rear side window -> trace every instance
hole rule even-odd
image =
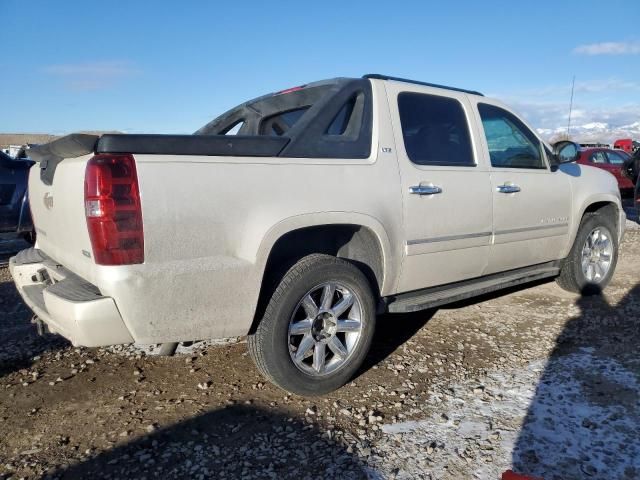
[[[501,108],[491,105],[479,103],[478,107],[489,151],[492,167],[509,168],[544,169],[546,167],[542,154],[541,143],[533,133],[519,119],[509,112]]]
[[[469,129],[465,113],[460,102],[455,99],[433,95],[408,92],[398,94],[398,105],[405,148],[409,159],[415,164],[426,165],[475,166],[472,150]]]
[[[616,152],[607,152],[608,160],[609,158],[609,163],[616,165],[621,165],[623,164],[625,160],[622,155]]]

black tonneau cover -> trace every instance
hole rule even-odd
[[[93,153],[119,153],[142,154],[212,156],[276,157],[289,142],[289,138],[283,137],[204,135],[153,135],[131,134],[106,134],[101,136],[86,134],[72,134],[33,148],[29,152],[33,160],[39,163],[41,180],[47,185],[52,185],[57,165],[66,158],[73,158]]]
[[[60,162],[66,158],[73,158],[92,153],[99,137],[98,135],[84,134],[71,134],[42,145],[34,147],[29,150],[29,155],[34,161],[39,162],[41,180],[47,185],[52,185],[53,180],[57,166]]]
[[[307,158],[367,158],[371,151],[372,127],[372,95],[370,81],[365,79],[338,78],[306,85],[264,96],[245,103],[222,115],[191,135],[121,134],[71,134],[30,150],[30,154],[35,161],[40,163],[42,181],[48,185],[52,184],[57,166],[62,160],[94,153],[116,153],[168,155]],[[304,109],[304,113],[285,133],[275,136],[261,128],[263,123],[274,116],[297,110]],[[231,128],[238,123],[243,123],[237,135],[227,135]],[[343,125],[337,132],[331,129],[331,125],[341,117]]]
[[[95,153],[121,153],[171,155],[234,156],[267,157],[277,157],[290,140],[285,137],[205,135],[167,135],[145,134],[105,134],[99,139],[95,148]]]

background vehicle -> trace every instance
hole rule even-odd
[[[622,151],[600,148],[586,148],[580,150],[580,156],[578,160],[578,164],[588,165],[603,169],[614,175],[618,183],[619,189],[625,193],[629,193],[634,189],[634,185],[630,179],[622,173],[622,167],[625,160],[629,155]]]
[[[342,78],[313,83],[258,98],[230,110],[192,135],[71,135],[29,151],[39,165],[30,172],[30,188],[38,242],[12,259],[9,267],[21,295],[41,320],[76,344],[91,346],[130,342],[163,343],[248,334],[249,353],[264,376],[286,390],[305,395],[323,394],[343,385],[354,375],[369,350],[378,311],[407,312],[436,306],[532,280],[557,276],[560,286],[575,292],[605,287],[613,274],[625,221],[615,178],[595,168],[575,164],[579,147],[569,141],[556,145],[554,153],[520,118],[503,105],[476,92],[376,75],[356,79]]]
[[[629,154],[632,154],[640,148],[640,142],[634,140],[630,138],[626,139],[619,139],[615,141],[613,145],[614,149],[619,149]]]
[[[0,151],[0,233],[16,232],[21,234],[33,244],[34,238],[33,228],[29,206],[27,185],[29,169],[34,162],[27,160],[17,160]]]

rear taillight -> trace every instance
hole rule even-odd
[[[102,265],[122,265],[144,263],[144,239],[141,206],[135,161],[132,155],[103,154],[95,156],[88,161],[85,174],[85,212],[95,263]]]

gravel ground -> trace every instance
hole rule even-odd
[[[381,317],[373,348],[361,372],[351,384],[328,396],[309,400],[288,394],[263,381],[248,357],[242,339],[183,347],[175,357],[154,357],[151,346],[131,346],[102,349],[75,348],[57,336],[36,337],[28,309],[20,302],[5,267],[0,273],[0,478],[228,478],[389,478],[496,479],[508,468],[549,479],[600,478],[640,479],[640,355],[637,347],[640,342],[640,230],[630,222],[616,274],[603,297],[583,298],[564,292],[552,282],[515,289],[437,310]]]

